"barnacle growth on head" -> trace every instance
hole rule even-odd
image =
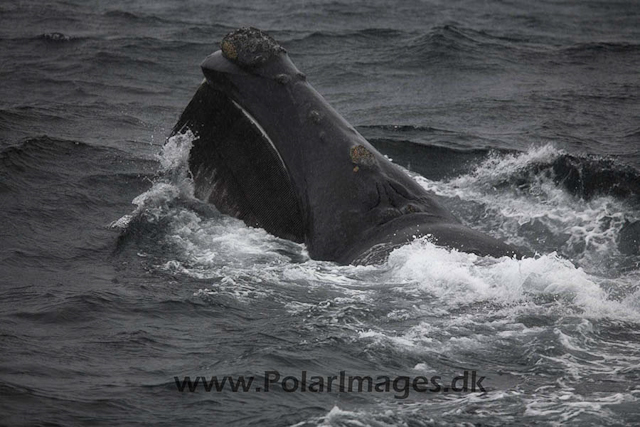
[[[361,145],[357,145],[350,148],[350,156],[352,163],[358,166],[371,167],[375,165],[376,161],[375,157],[365,146]],[[354,167],[354,171],[358,172],[357,171]]]
[[[233,62],[240,67],[249,68],[257,67],[266,63],[281,53],[286,52],[273,38],[257,28],[250,27],[248,28],[241,28],[228,33],[222,40],[220,46],[224,57]]]

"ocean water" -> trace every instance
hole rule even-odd
[[[224,425],[253,426],[634,425],[640,422],[640,257],[637,242],[624,244],[640,214],[640,6],[637,1],[304,1],[141,1],[0,1],[0,419],[1,425]],[[310,260],[304,246],[273,237],[194,199],[186,164],[192,137],[166,137],[203,78],[198,65],[228,31],[248,25],[264,29],[282,43],[313,86],[372,143],[451,209],[465,224],[537,253],[524,260],[486,258],[447,250],[420,239],[393,252],[385,264],[355,267]],[[305,389],[301,386],[303,373],[310,377],[355,376],[390,379],[388,390]],[[256,381],[247,391],[206,389],[201,381],[190,391],[186,377]],[[443,389],[466,372],[482,379],[483,391]],[[420,391],[406,387],[407,379],[440,377],[438,391]]]

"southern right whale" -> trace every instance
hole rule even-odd
[[[420,236],[429,236],[435,244],[485,256],[521,256],[512,246],[465,226],[401,169],[382,155],[324,100],[291,61],[285,50],[271,37],[256,28],[241,28],[224,37],[219,50],[207,57],[201,65],[205,78],[173,129],[173,135],[190,131],[196,136],[190,153],[189,167],[194,180],[196,196],[215,205],[221,212],[240,218],[248,225],[263,228],[274,235],[306,244],[310,258],[348,264],[361,264],[382,262],[391,250]]]

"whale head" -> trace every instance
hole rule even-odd
[[[306,244],[311,258],[350,263],[372,247],[391,248],[419,236],[438,232],[443,243],[483,253],[484,236],[465,228],[428,193],[403,171],[382,155],[317,92],[293,63],[286,51],[271,37],[256,28],[243,28],[227,34],[220,43],[220,49],[207,57],[201,65],[205,79],[174,128],[174,134],[189,129],[196,135],[189,161],[197,196],[214,204],[223,212],[240,218],[249,225],[263,228],[274,235]],[[491,251],[502,253],[503,247],[491,240]]]

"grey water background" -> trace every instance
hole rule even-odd
[[[640,219],[640,4],[636,1],[399,1],[217,2],[212,1],[1,1],[0,7],[0,425],[171,425],[175,424],[337,426],[515,425],[631,425],[640,423],[640,279],[638,255],[618,250],[625,224]],[[527,261],[485,259],[442,249],[422,240],[394,252],[386,264],[372,267],[342,267],[309,259],[303,246],[283,241],[222,215],[190,197],[190,184],[184,170],[189,138],[164,141],[202,79],[198,65],[228,31],[248,25],[264,29],[281,42],[315,88],[368,139],[434,193],[467,224],[539,253]],[[267,392],[178,392],[173,376],[262,375],[268,369],[284,375],[330,375],[454,376],[471,369],[485,376],[486,393],[412,393],[404,400],[391,393],[287,393],[279,386]]]

